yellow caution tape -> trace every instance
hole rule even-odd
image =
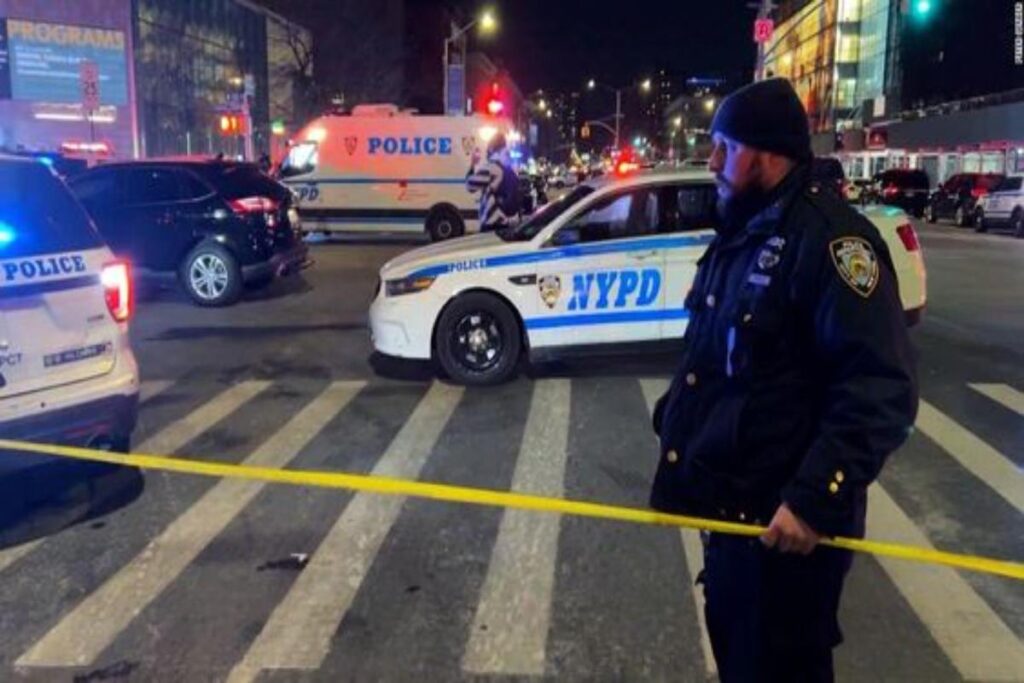
[[[421,482],[369,475],[359,475],[336,472],[280,469],[221,463],[201,460],[140,454],[121,454],[89,449],[0,439],[0,449],[4,449],[140,468],[214,477],[244,479],[304,486],[365,491],[388,495],[397,495],[504,508],[513,508],[643,524],[670,526],[744,536],[760,536],[766,529],[761,526],[662,513],[645,509],[631,508],[484,489]],[[853,551],[952,567],[1024,580],[1024,563],[947,552],[901,544],[838,537],[822,540],[820,544]]]

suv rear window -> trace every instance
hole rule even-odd
[[[103,245],[103,241],[93,227],[83,209],[60,180],[43,163],[29,162],[0,162],[0,259],[15,258],[96,248]]]
[[[213,186],[222,197],[228,200],[254,196],[263,196],[273,198],[280,198],[288,193],[287,189],[276,181],[265,174],[255,164],[212,164],[207,166],[198,166],[194,170]]]

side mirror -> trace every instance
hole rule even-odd
[[[579,228],[570,226],[561,229],[555,234],[552,240],[552,244],[555,246],[566,246],[578,244],[581,240],[581,236]]]

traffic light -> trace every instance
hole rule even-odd
[[[491,85],[485,104],[485,111],[490,115],[495,117],[501,115],[504,110],[504,103],[501,98],[501,91],[498,81],[493,81]]]
[[[904,14],[909,16],[916,21],[922,22],[930,19],[935,12],[940,0],[902,0],[902,4],[901,8]]]

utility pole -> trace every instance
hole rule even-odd
[[[621,110],[621,87],[615,90],[616,98],[616,107],[614,133],[614,150],[620,150],[620,132]]]

